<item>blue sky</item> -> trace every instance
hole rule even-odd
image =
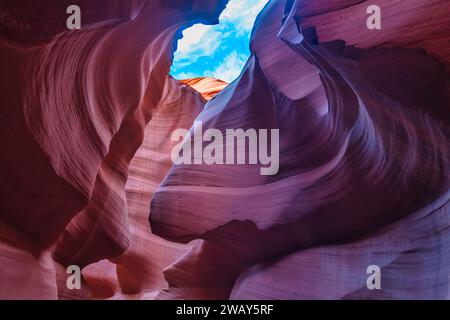
[[[183,38],[179,41],[172,68],[171,73],[176,79],[184,79],[205,76],[216,78],[230,82],[238,77],[250,54],[249,47],[249,41],[252,28],[257,15],[269,0],[230,0],[226,8],[221,15],[219,25],[209,26],[198,24],[183,31]]]

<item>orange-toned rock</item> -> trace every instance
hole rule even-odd
[[[203,98],[208,101],[210,100],[224,89],[229,84],[219,79],[205,78],[195,78],[193,79],[182,80],[182,83],[188,85],[197,91],[201,93]]]

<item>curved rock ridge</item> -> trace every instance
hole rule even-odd
[[[2,245],[12,243],[19,261],[28,253],[36,266],[31,263],[15,272],[38,273],[28,283],[23,279],[2,273],[0,278],[9,284],[0,290],[0,296],[7,298],[48,298],[57,296],[55,285],[57,274],[67,278],[66,272],[59,273],[60,266],[75,264],[83,267],[103,259],[120,256],[132,242],[125,189],[129,164],[143,141],[146,127],[161,100],[179,31],[195,23],[216,23],[226,1],[185,1],[134,0],[130,1],[94,1],[92,6],[85,1],[70,2],[89,9],[85,26],[79,31],[65,31],[59,17],[68,17],[60,7],[68,1],[46,1],[43,5],[46,16],[37,17],[39,24],[23,33],[19,24],[12,24],[2,21],[0,50],[2,69],[0,80],[2,87],[0,94],[3,102],[0,133],[1,147],[1,207],[0,214]],[[1,10],[7,13],[11,19],[26,19],[36,9],[33,1],[24,0],[15,2],[2,3]],[[53,277],[48,278],[47,265],[39,269],[40,256],[51,254],[57,262]],[[15,259],[12,249],[7,249],[9,260]],[[14,286],[14,295],[10,290]]]
[[[413,1],[414,14],[406,10],[407,2],[385,1],[382,6],[391,18],[384,31],[376,36],[370,36],[364,22],[347,23],[346,16],[360,16],[365,4],[355,1],[342,2],[270,1],[257,19],[251,39],[252,54],[240,78],[209,102],[196,120],[203,122],[203,129],[259,128],[280,130],[280,171],[276,176],[264,177],[253,166],[187,165],[174,166],[152,199],[150,220],[153,232],[167,239],[184,243],[196,238],[205,242],[164,272],[175,296],[198,297],[190,288],[194,286],[214,296],[214,287],[227,286],[232,289],[231,298],[257,299],[338,298],[447,298],[449,294],[449,167],[449,75],[446,69],[450,59],[446,51],[448,35],[442,28],[450,11],[450,5],[442,2]],[[367,269],[372,264],[380,267],[384,273],[382,289],[374,294],[366,287]],[[228,271],[213,273],[218,258]],[[177,275],[190,274],[189,278],[173,279]],[[434,26],[433,15],[440,26]],[[349,280],[358,271],[359,276]],[[431,34],[433,41],[426,41]]]
[[[169,77],[166,81],[161,101],[155,109],[151,120],[144,131],[144,140],[130,163],[128,179],[125,188],[129,229],[129,245],[126,251],[119,257],[110,261],[104,260],[98,263],[89,265],[83,272],[88,286],[92,293],[94,298],[120,299],[130,297],[145,299],[154,296],[167,287],[162,271],[187,251],[192,245],[182,245],[166,241],[152,234],[148,224],[148,214],[153,193],[160,184],[172,166],[171,152],[177,141],[171,141],[171,135],[174,130],[182,128],[187,129],[191,126],[195,118],[202,110],[205,102],[199,93],[181,82]]]
[[[253,266],[244,271],[237,280],[230,298],[251,300],[266,299],[436,299],[449,299],[448,268],[449,257],[447,253],[449,244],[448,220],[450,209],[448,191],[444,196],[405,219],[375,232],[364,238],[345,245],[329,245],[295,252],[276,260],[264,262]],[[367,276],[364,271],[370,266],[378,266],[381,271],[381,290],[367,290]]]
[[[239,78],[230,85],[218,79],[200,78],[178,81],[168,75],[181,30],[196,23],[215,24],[228,0],[108,0],[40,1],[46,13],[35,17],[36,5],[32,0],[0,1],[0,97],[2,113],[0,120],[0,266],[0,298],[14,299],[450,299],[450,195],[449,184],[450,152],[450,79],[449,2],[441,0],[379,0],[384,24],[381,30],[366,29],[366,0],[271,0],[259,14],[251,35],[251,55]],[[172,135],[178,128],[195,132],[198,121],[206,129],[279,130],[279,171],[273,176],[261,176],[260,165],[172,164],[172,153],[177,144]],[[65,9],[70,3],[86,8],[82,31],[65,31]],[[82,267],[82,290],[70,290],[66,285],[68,265]],[[367,281],[369,266],[378,266],[383,277],[381,290],[368,290]]]

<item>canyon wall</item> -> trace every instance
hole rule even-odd
[[[34,16],[38,10],[33,0],[22,0],[12,3],[0,2],[1,117],[0,124],[0,299],[344,299],[450,299],[450,209],[449,205],[450,131],[450,43],[449,26],[450,4],[444,0],[378,1],[383,13],[382,30],[366,29],[366,1],[271,0],[259,14],[251,38],[251,55],[239,78],[229,85],[217,79],[202,78],[179,81],[168,76],[180,31],[196,23],[215,24],[227,1],[189,0],[71,1],[87,9],[86,24],[80,31],[65,31],[65,11],[68,1],[44,1],[45,15]],[[277,175],[262,176],[258,165],[172,164],[171,151],[178,142],[171,139],[172,131],[181,128],[193,131],[193,121],[201,121],[205,129],[278,129],[280,133],[280,166]],[[83,269],[82,290],[69,290],[66,285],[68,265],[77,265]],[[371,265],[379,266],[383,275],[382,290],[368,290],[366,269]]]

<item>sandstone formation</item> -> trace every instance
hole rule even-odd
[[[382,30],[366,29],[367,2],[357,0],[271,0],[259,14],[252,33],[250,57],[239,78],[230,85],[217,79],[201,78],[178,81],[168,76],[180,31],[196,23],[216,24],[228,0],[79,0],[11,1],[0,1],[0,98],[1,102],[0,135],[0,299],[439,299],[450,299],[450,209],[449,203],[450,133],[450,3],[443,0],[378,0],[383,16]],[[193,130],[193,121],[201,121],[206,129],[280,129],[280,170],[275,176],[261,176],[259,165],[172,164],[171,151],[177,142],[171,140],[172,131],[181,128]],[[65,8],[74,3],[85,9],[83,29],[76,31],[65,30]],[[83,269],[82,290],[71,290],[66,286],[67,266],[76,265]],[[380,266],[383,277],[381,290],[368,290],[366,268],[371,265]]]

